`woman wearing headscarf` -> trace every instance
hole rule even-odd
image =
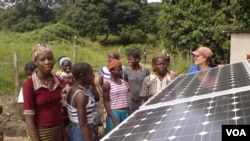
[[[71,72],[72,65],[71,60],[69,57],[65,56],[60,56],[58,60],[60,68],[62,69],[58,71],[57,70],[56,74],[59,78],[60,79],[63,86],[64,87],[68,86],[72,86],[74,82],[72,73]]]
[[[44,42],[39,42],[32,50],[32,58],[37,67],[35,71],[31,76],[31,77],[26,80],[23,86],[24,102],[24,109],[23,114],[24,112],[25,121],[28,131],[30,137],[32,141],[45,141],[49,140],[58,141],[62,141],[63,139],[62,112],[61,114],[61,91],[62,87],[58,79],[52,72],[54,64],[54,56],[52,51]]]
[[[104,82],[102,89],[103,93],[103,102],[107,113],[106,124],[106,133],[110,132],[110,131],[129,116],[128,101],[128,94],[129,90],[128,85],[122,78],[121,80],[122,72],[122,65],[120,61],[121,60],[113,59],[109,62],[108,67],[108,68],[111,73],[111,78]]]
[[[159,54],[157,55],[155,55],[152,60],[152,67],[153,71],[149,76],[145,77],[143,82],[141,91],[140,95],[142,98],[142,103],[145,103],[149,98],[163,90],[167,85],[169,82],[173,80],[176,75],[176,73],[170,70],[169,69],[168,67],[170,63],[170,57],[169,55]]]

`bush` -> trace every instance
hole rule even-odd
[[[73,43],[79,44],[77,43],[81,42],[77,40],[78,32],[74,30],[70,27],[62,24],[56,23],[58,24],[53,24],[45,27],[39,30],[37,30],[30,32],[28,36],[25,37],[27,37],[31,40],[39,40],[47,42],[52,41],[61,41]]]
[[[131,43],[144,43],[147,39],[147,34],[140,29],[138,29],[131,27],[126,27],[128,28],[123,28],[121,32],[119,33],[120,39],[121,37],[122,44],[127,45]]]
[[[140,53],[141,55],[143,52],[145,48],[146,50],[146,45],[138,44],[131,44],[129,45],[124,47],[123,51],[126,55],[127,54],[132,51],[136,51]]]

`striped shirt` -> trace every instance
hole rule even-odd
[[[110,80],[108,80],[108,81],[110,85],[110,94],[109,92],[110,100],[110,105],[111,109],[115,109],[126,108],[128,107],[128,89],[126,85],[124,80],[121,80],[122,83],[120,84],[118,84]]]
[[[108,80],[109,78],[110,80],[111,74],[107,67],[105,65],[104,68],[103,66],[99,72],[99,75],[103,76],[104,81]]]
[[[81,92],[85,93],[85,95],[89,97],[88,104],[87,102],[86,108],[87,118],[87,122],[88,124],[92,124],[94,119],[93,114],[94,109],[96,104],[94,99],[88,94],[89,92],[90,91],[77,90],[73,95],[71,101],[71,103],[68,103],[67,101],[67,107],[70,121],[74,123],[79,123],[78,115],[77,113],[77,109],[74,107],[72,105],[74,98],[79,92]]]
[[[169,83],[174,79],[173,72],[171,73],[167,73],[163,79],[164,80],[160,80],[154,72],[152,72],[149,76],[145,77],[143,82],[141,91],[140,96],[143,97],[150,97],[162,91],[168,84]]]

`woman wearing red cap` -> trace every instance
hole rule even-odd
[[[111,73],[111,78],[104,82],[104,83],[102,87],[103,95],[103,102],[107,113],[106,124],[106,133],[110,132],[110,131],[129,116],[128,103],[128,94],[129,90],[128,85],[122,78],[122,65],[120,61],[121,60],[113,59],[109,61],[108,68]]]
[[[212,57],[213,53],[212,53],[211,49],[210,49],[207,47],[199,47],[198,49],[192,52],[192,53],[194,56],[194,64],[196,64],[188,69],[188,73],[193,73],[212,68],[212,66],[211,66],[213,63]]]

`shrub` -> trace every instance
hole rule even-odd
[[[37,30],[30,32],[28,36],[25,36],[31,39],[29,40],[39,40],[47,42],[52,41],[61,41],[73,43],[73,42],[77,44],[81,41],[79,41],[77,40],[78,32],[74,30],[70,27],[62,24],[56,23],[58,24],[53,24],[45,27],[39,30]]]

